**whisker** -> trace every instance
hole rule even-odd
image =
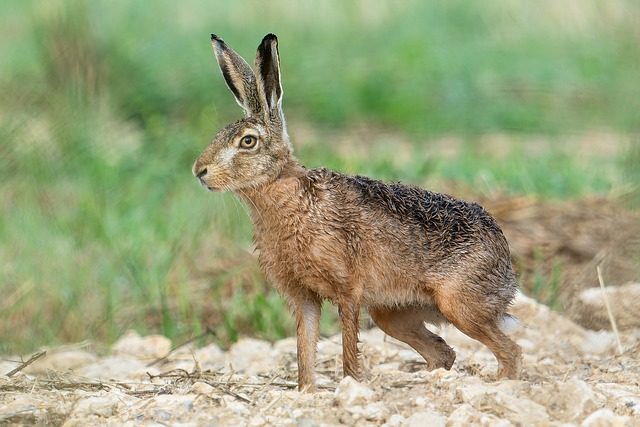
[[[239,200],[237,195],[234,192],[234,198],[233,196],[234,204],[236,207],[236,212],[239,206],[242,211],[250,218],[251,218],[251,214],[248,207],[240,200]]]
[[[250,215],[245,205],[237,200],[237,196],[235,192],[228,187],[230,186],[225,186],[224,190],[227,191],[231,191],[233,197],[232,197],[234,208],[237,215],[239,212],[238,210],[240,205],[240,209],[250,217]]]
[[[250,197],[241,189],[237,189],[237,191],[241,193],[244,197],[247,200],[252,204],[255,209],[255,211],[260,218],[260,219],[264,224],[264,219],[262,216],[260,211],[256,205]]]

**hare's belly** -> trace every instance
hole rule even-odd
[[[417,278],[407,274],[393,274],[396,272],[386,271],[380,275],[374,268],[369,273],[363,280],[363,285],[362,304],[369,307],[375,306],[398,307],[412,305],[430,305],[434,304],[433,295],[433,286],[422,278]]]
[[[337,302],[341,295],[361,294],[363,306],[399,306],[415,304],[433,304],[428,277],[423,274],[416,275],[405,265],[406,261],[397,258],[396,254],[379,252],[374,256],[364,256],[357,257],[349,256],[347,249],[328,239],[316,239],[301,244],[288,240],[270,244],[274,241],[258,241],[260,262],[268,278],[285,294],[295,293],[296,288],[303,287],[324,298]]]

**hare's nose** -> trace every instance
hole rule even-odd
[[[201,178],[207,174],[207,168],[205,167],[196,173],[196,177],[200,179]]]
[[[207,168],[204,164],[203,166],[198,159],[194,163],[192,168],[192,172],[195,177],[199,179],[203,177],[207,172]]]

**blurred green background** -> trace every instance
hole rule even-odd
[[[89,339],[109,343],[131,327],[142,333],[158,332],[179,340],[213,328],[220,343],[229,343],[244,333],[273,339],[292,333],[292,323],[283,303],[258,272],[251,245],[251,226],[244,207],[231,195],[206,193],[191,175],[191,164],[221,126],[241,115],[216,66],[208,35],[216,32],[251,63],[261,37],[271,31],[279,36],[285,98],[284,106],[297,156],[307,166],[323,166],[387,180],[403,180],[441,191],[460,186],[473,198],[524,195],[556,200],[628,193],[639,180],[640,80],[640,5],[636,0],[446,1],[198,1],[4,1],[0,2],[0,353],[17,353],[45,345]],[[333,327],[330,314],[322,323],[327,334]]]

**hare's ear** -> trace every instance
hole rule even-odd
[[[267,34],[263,39],[258,48],[255,64],[258,93],[265,108],[269,113],[273,113],[282,114],[281,105],[283,91],[282,90],[280,72],[280,66],[277,37],[273,34]]]
[[[244,59],[233,50],[227,46],[225,42],[214,34],[211,34],[211,40],[216,58],[225,80],[229,88],[233,93],[237,102],[243,109],[246,116],[254,115],[261,112],[262,108],[258,95],[255,75],[251,68]]]

